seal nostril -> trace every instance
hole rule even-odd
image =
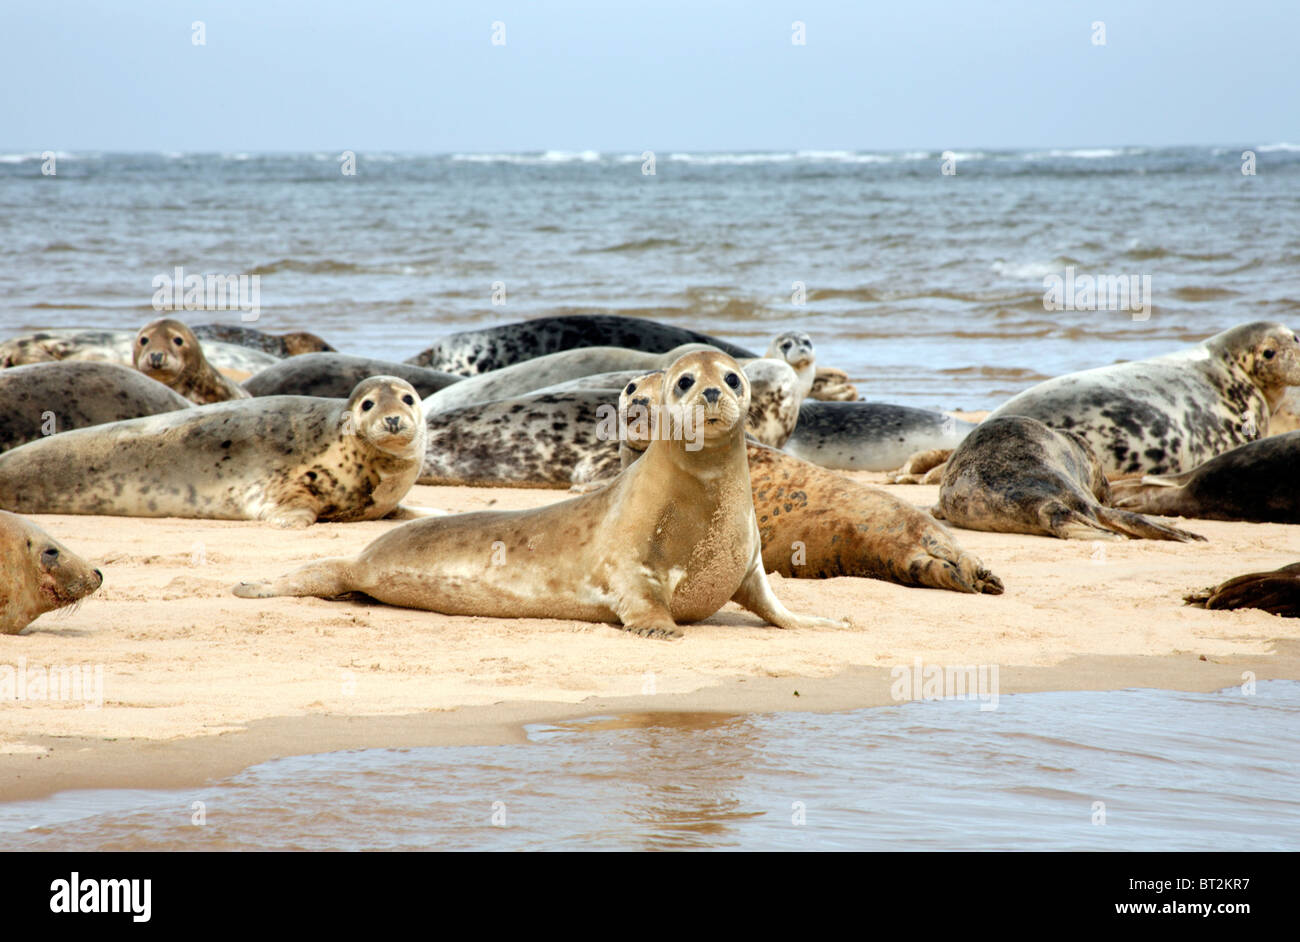
[[[712,387],[705,390],[703,394],[708,403],[712,404],[717,402],[720,396],[720,390],[716,388]]]

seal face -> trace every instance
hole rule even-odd
[[[1214,610],[1227,610],[1247,608],[1260,609],[1282,617],[1300,618],[1300,563],[1294,563],[1269,572],[1253,573],[1231,579],[1217,586],[1192,593],[1184,597],[1187,604]]]
[[[1008,401],[989,417],[1024,415],[1058,429],[1077,432],[1088,441],[1110,475],[1176,473],[1188,470],[1216,455],[1268,434],[1270,414],[1279,406],[1288,386],[1300,385],[1300,342],[1292,330],[1276,322],[1256,322],[1233,327],[1191,348],[1158,357],[1074,373],[1038,384]]]
[[[336,353],[304,353],[281,361],[257,373],[242,385],[251,396],[295,395],[331,398],[348,398],[357,384],[366,378],[383,375],[395,376],[409,382],[423,399],[463,378],[456,375],[400,363]]]
[[[1178,475],[1146,476],[1136,481],[1119,481],[1112,484],[1115,506],[1135,512],[1210,519],[1300,524],[1300,489],[1297,485],[1297,475],[1300,470],[1300,431],[1294,431],[1242,445]]]
[[[913,454],[921,451],[954,449],[976,426],[943,413],[877,402],[806,401],[801,404],[795,429],[785,447],[786,451],[806,461],[829,469],[887,471],[902,467]]]
[[[753,358],[757,355],[745,349],[699,332],[643,318],[601,314],[546,317],[453,334],[405,362],[467,376],[494,371],[522,361],[561,351],[594,346],[619,347],[662,354],[687,343],[706,344],[739,358]]]
[[[1053,536],[1064,539],[1139,538],[1187,541],[1205,539],[1198,535],[1151,521],[1141,515],[1104,506],[1109,497],[1109,486],[1100,462],[1082,435],[1054,430],[1034,419],[1018,416],[986,419],[957,447],[944,470],[934,517],[968,529]]]
[[[16,634],[42,613],[72,605],[102,586],[102,574],[35,524],[12,513],[0,511],[0,634]]]
[[[209,365],[197,338],[185,324],[172,319],[159,319],[141,328],[136,338],[134,365],[148,377],[169,387],[197,405],[250,397],[248,393]]]
[[[0,412],[0,452],[55,433],[117,421],[191,408],[191,403],[170,389],[125,366],[109,362],[70,361],[33,364],[0,370],[0,401],[6,405]]]
[[[812,339],[805,331],[787,331],[779,335],[772,341],[764,355],[767,358],[782,360],[794,369],[799,378],[801,399],[808,397],[812,391],[817,374],[815,355]]]
[[[395,510],[416,479],[425,449],[425,433],[419,398],[409,384],[395,377],[372,377],[359,384],[348,401],[287,396],[240,400],[72,431],[29,443],[0,456],[0,506],[21,512],[264,520],[280,526],[305,526],[317,520],[346,521],[377,519]]]
[[[752,493],[758,525],[765,571],[797,578],[827,578],[855,576],[963,592],[1001,594],[1004,585],[975,557],[961,550],[949,532],[930,516],[879,489],[857,483],[752,441],[746,443]],[[620,395],[620,412],[625,433],[619,456],[625,468],[642,455],[652,440],[649,407],[662,396],[662,370],[630,380]]]
[[[705,352],[685,355],[668,370],[661,405],[668,417],[668,434],[655,439],[642,459],[601,490],[544,507],[521,511],[481,512],[420,520],[389,530],[355,558],[315,562],[270,583],[242,584],[233,591],[242,597],[301,596],[331,597],[360,591],[387,603],[454,614],[616,621],[629,631],[646,637],[678,637],[678,623],[709,617],[730,599],[780,627],[830,627],[835,623],[791,614],[772,594],[762,567],[744,446],[743,419],[748,407],[749,385],[737,363],[724,353]],[[695,450],[671,429],[690,422],[700,431]]]

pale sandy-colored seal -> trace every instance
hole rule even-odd
[[[1144,476],[1140,479],[1112,482],[1113,506],[1142,513],[1225,520],[1300,524],[1300,431],[1294,431],[1242,445],[1178,475]]]
[[[102,586],[102,574],[35,524],[15,514],[0,511],[0,634],[16,634],[43,613],[72,605]]]
[[[594,346],[622,347],[652,353],[663,353],[688,343],[707,344],[738,358],[753,358],[757,355],[745,349],[705,334],[644,318],[599,314],[545,317],[452,334],[405,362],[468,376],[494,371],[526,360],[561,351]]]
[[[346,399],[359,381],[372,376],[383,375],[396,376],[409,382],[424,398],[464,378],[457,375],[401,363],[335,353],[307,353],[285,359],[261,371],[244,382],[243,388],[253,396],[284,395],[299,395]]]
[[[187,326],[175,319],[159,319],[141,328],[136,339],[134,364],[144,375],[169,387],[190,401],[200,405],[250,397],[243,388],[213,368],[208,362],[199,341]]]
[[[1233,448],[1268,434],[1270,415],[1280,404],[1288,386],[1300,385],[1300,341],[1292,330],[1276,322],[1253,322],[1226,330],[1193,347],[1162,356],[1083,371],[1042,382],[1003,404],[991,417],[1021,415],[1035,418],[1054,428],[1077,432],[1089,442],[1110,475],[1180,473]]]
[[[797,578],[867,577],[913,586],[925,586],[962,592],[1000,594],[1004,585],[977,558],[961,550],[948,530],[927,514],[881,490],[858,483],[750,440],[746,443],[750,480],[766,571]],[[651,405],[661,401],[664,374],[656,372],[632,379],[620,394],[621,425],[625,430],[620,441],[620,461],[623,469],[638,459],[651,443],[653,417],[647,413]]]
[[[32,364],[0,371],[0,400],[5,406],[0,412],[0,452],[58,432],[190,408],[193,404],[169,388],[126,366],[107,362],[69,361]]]
[[[1282,617],[1300,618],[1300,561],[1269,572],[1253,573],[1233,578],[1219,585],[1191,593],[1183,598],[1187,604],[1213,610],[1260,609]]]
[[[418,397],[411,385],[395,377],[372,377],[359,384],[348,401],[290,396],[244,399],[68,432],[30,443],[0,455],[0,507],[26,513],[65,513],[147,517],[265,520],[279,526],[306,526],[319,519],[340,522],[377,519],[393,512],[416,480],[425,449],[425,431]]]
[[[1064,539],[1139,538],[1182,541],[1203,540],[1201,536],[1152,521],[1138,514],[1108,507],[1109,487],[1101,463],[1084,438],[1076,433],[1053,430],[1039,421],[1018,415],[986,419],[956,448],[944,471],[937,504],[931,514],[958,527],[995,532],[1047,535]]]
[[[773,594],[763,567],[744,442],[743,419],[748,407],[748,383],[736,362],[725,354],[702,352],[687,355],[669,367],[662,405],[695,412],[702,420],[701,447],[691,451],[684,440],[662,437],[652,444],[643,458],[600,491],[539,508],[520,511],[476,512],[418,521],[398,527],[371,543],[358,557],[314,562],[269,583],[242,584],[233,591],[242,597],[301,596],[333,597],[356,591],[391,604],[461,615],[550,618],[620,623],[625,630],[646,637],[679,638],[678,624],[707,618],[731,600],[782,628],[840,627],[835,621],[791,614]]]
[[[899,468],[916,452],[954,449],[975,426],[944,413],[884,403],[804,401],[800,408],[796,427],[785,447],[786,451],[806,461],[835,470],[887,471]]]
[[[70,360],[113,362],[133,366],[137,331],[115,330],[50,329],[0,342],[0,367],[9,367],[34,363]],[[206,341],[204,345],[205,357],[214,368],[243,376],[250,376],[277,362],[278,358],[258,349],[216,341]]]
[[[647,371],[664,368],[686,353],[709,348],[700,344],[688,344],[663,353],[648,353],[632,349],[613,347],[586,347],[544,355],[490,372],[468,377],[457,383],[448,385],[425,399],[424,408],[428,414],[530,394],[540,389],[595,374],[628,370]]]

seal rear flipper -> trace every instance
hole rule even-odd
[[[337,558],[316,561],[269,582],[241,583],[231,589],[234,595],[245,598],[298,597],[316,597],[332,599],[363,590],[358,587],[350,571],[350,560]]]
[[[1121,538],[1122,532],[1088,515],[1068,506],[1060,500],[1049,500],[1039,508],[1038,517],[1044,533],[1062,539],[1075,539],[1092,540]]]
[[[731,600],[778,628],[787,629],[801,628],[814,629],[840,629],[854,627],[847,619],[838,621],[814,616],[802,616],[789,611],[773,593],[762,565],[761,555],[755,554],[758,558]]]
[[[1227,581],[1218,586],[1184,596],[1185,603],[1215,610],[1227,610],[1247,608],[1260,609],[1282,617],[1300,617],[1300,564],[1294,564],[1272,572],[1247,574]]]
[[[1135,538],[1189,542],[1206,540],[1204,536],[1174,527],[1158,523],[1142,515],[1125,510],[1105,507],[1098,507],[1095,512],[1098,519],[1105,525],[1116,532]]]

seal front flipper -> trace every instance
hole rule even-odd
[[[276,508],[265,515],[264,519],[276,527],[298,529],[308,527],[317,521],[317,512],[313,509],[302,506],[288,506]]]
[[[644,637],[666,640],[682,639],[683,635],[676,624],[668,607],[660,602],[642,597],[628,597],[619,607],[617,614],[621,622],[622,630]]]
[[[788,611],[772,591],[762,565],[761,557],[756,554],[755,561],[732,600],[771,624],[783,629],[841,629],[855,627],[846,619],[839,621],[813,616],[804,616]]]

